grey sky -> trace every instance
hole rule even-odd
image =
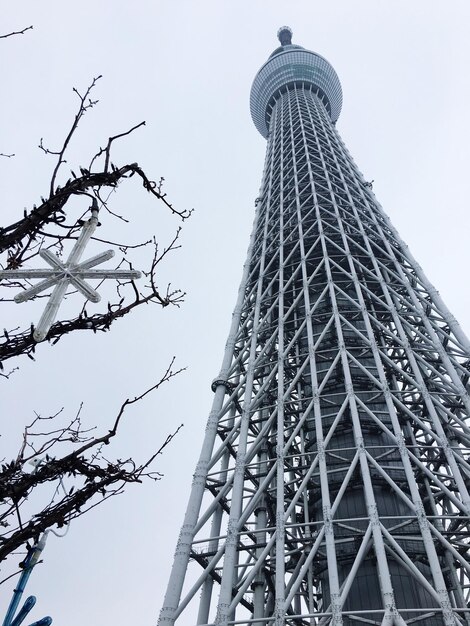
[[[146,119],[147,126],[122,142],[115,153],[115,163],[138,161],[154,179],[164,175],[168,194],[177,207],[197,209],[183,230],[183,247],[162,269],[161,282],[169,281],[189,292],[182,310],[148,308],[116,324],[112,332],[98,337],[74,334],[53,347],[38,350],[36,364],[26,359],[11,381],[2,381],[0,458],[14,452],[22,429],[35,410],[47,415],[64,406],[71,415],[83,399],[86,420],[107,429],[122,401],[151,385],[174,353],[188,372],[128,413],[120,437],[108,456],[130,454],[144,460],[181,421],[185,428],[155,467],[166,474],[162,482],[135,487],[74,523],[65,539],[50,538],[41,567],[33,575],[27,591],[38,596],[35,618],[51,613],[55,624],[138,624],[149,626],[156,621],[211,401],[210,383],[218,372],[249,237],[264,159],[265,142],[251,123],[248,104],[250,85],[257,70],[276,46],[276,30],[285,23],[294,30],[294,42],[323,54],[336,70],[343,86],[344,101],[338,129],[382,205],[464,329],[470,333],[470,288],[467,281],[469,225],[468,198],[470,123],[467,108],[470,92],[468,24],[470,7],[467,1],[407,0],[332,0],[321,3],[304,0],[243,0],[82,1],[78,3],[27,0],[2,6],[2,33],[33,24],[35,29],[21,37],[0,41],[3,56],[0,152],[16,152],[16,158],[1,160],[2,222],[10,222],[46,194],[53,162],[36,148],[41,136],[53,148],[64,138],[77,105],[71,87],[85,88],[93,76],[104,74],[95,92],[101,103],[83,119],[69,157],[70,166],[84,165],[108,137]],[[135,184],[117,195],[112,208],[133,218],[129,227],[103,216],[100,235],[137,243],[153,233],[165,243],[178,225]],[[36,321],[42,304],[3,306],[0,328]],[[70,299],[65,308],[73,313],[81,304]],[[2,606],[10,589],[0,588]]]

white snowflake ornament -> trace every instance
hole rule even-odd
[[[52,267],[43,269],[30,269],[6,270],[0,271],[0,278],[11,278],[27,279],[42,278],[42,281],[16,295],[14,299],[17,303],[25,302],[50,287],[54,287],[40,320],[34,332],[33,336],[36,342],[40,342],[44,340],[56,318],[58,311],[69,285],[72,285],[89,300],[95,303],[100,302],[100,295],[84,279],[137,279],[141,277],[141,272],[134,270],[91,269],[115,256],[113,250],[108,250],[80,263],[79,262],[86,246],[98,224],[98,210],[92,210],[92,217],[85,223],[79,236],[68,258],[65,262],[48,250],[40,250],[39,255]]]

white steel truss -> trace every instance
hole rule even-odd
[[[220,375],[213,383],[214,399],[160,619],[161,626],[174,624],[315,625],[470,625],[470,542],[470,449],[469,408],[470,344],[385,215],[337,133],[322,96],[310,85],[296,82],[278,91],[270,113],[268,146],[261,195],[257,203],[255,223]]]

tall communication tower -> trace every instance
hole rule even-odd
[[[342,102],[341,85],[333,68],[323,57],[291,43],[291,30],[284,26],[278,33],[281,44],[257,73],[251,92],[251,114],[256,127],[268,142],[260,197],[257,201],[254,228],[220,374],[213,382],[214,400],[160,619],[160,626],[206,624],[353,626],[417,624],[427,626],[470,624],[469,484],[470,466],[469,394],[470,343],[384,213],[335,129]]]

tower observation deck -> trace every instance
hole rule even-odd
[[[470,447],[469,414],[470,343],[381,208],[334,127],[342,108],[342,88],[334,69],[323,57],[292,43],[290,28],[280,28],[280,44],[256,75],[251,92],[251,113],[256,128],[267,140],[267,153],[253,231],[220,373],[213,382],[214,399],[159,623],[189,625],[361,626],[365,624],[443,626],[470,625],[469,593]]]

